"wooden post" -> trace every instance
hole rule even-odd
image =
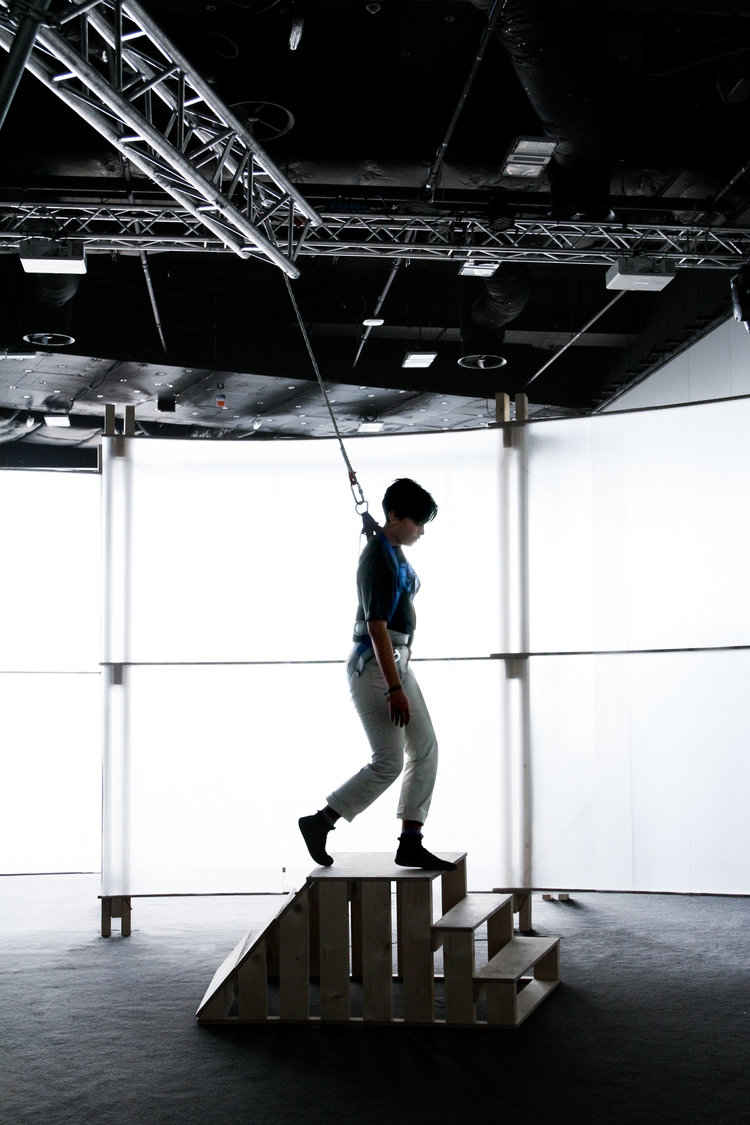
[[[458,862],[455,870],[443,873],[441,877],[441,902],[442,914],[446,913],[462,899],[466,896],[466,862],[464,857]]]
[[[496,953],[513,939],[513,901],[511,897],[505,906],[491,915],[487,922],[488,944],[488,960],[494,957]]]
[[[318,882],[313,882],[309,885],[308,894],[309,928],[310,937],[309,944],[309,954],[310,976],[319,980],[320,976],[320,938]]]
[[[101,936],[108,938],[111,936],[111,898],[103,897],[101,900]]]
[[[511,413],[510,396],[506,393],[497,392],[495,396],[496,406],[496,423],[501,423],[510,422],[511,418]]]
[[[308,959],[309,925],[307,896],[303,893],[296,897],[279,919],[280,1018],[288,1020],[307,1020],[309,1016],[309,964]]]
[[[432,883],[430,879],[415,879],[403,882],[400,925],[402,941],[401,953],[403,958],[401,968],[404,991],[404,1017],[407,1022],[434,1022],[434,960],[431,935],[432,917]]]
[[[445,976],[446,1019],[448,1023],[474,1023],[476,1016],[473,981],[474,967],[474,932],[456,933],[445,933],[443,940],[443,949]]]
[[[488,1023],[494,1025],[515,1026],[518,1014],[516,985],[514,981],[488,983],[486,987],[487,1009]]]
[[[350,914],[351,920],[351,978],[361,983],[363,978],[362,945],[362,904],[361,895],[363,883],[358,880],[354,880],[349,883],[349,896],[351,904]]]
[[[350,1015],[349,992],[349,939],[347,882],[343,880],[319,880],[320,967],[320,1010],[321,1020],[348,1020]]]
[[[392,947],[391,888],[389,880],[363,880],[358,884],[359,892],[357,899],[361,941],[363,993],[363,1017],[365,1021],[390,1021],[392,1017]],[[352,904],[352,923],[355,917],[354,898]]]
[[[237,973],[238,979],[238,994],[239,1016],[240,1020],[266,1020],[268,1016],[268,998],[266,952],[265,942],[260,942],[251,955],[240,966]]]

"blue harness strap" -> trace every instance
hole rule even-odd
[[[420,587],[420,580],[408,562],[400,563],[391,544],[382,531],[378,533],[378,538],[389,553],[398,575],[398,581],[396,593],[387,619],[388,625],[390,625],[400,599],[404,591],[412,595],[417,593]],[[361,656],[367,649],[373,646],[369,636],[358,643],[357,648],[357,656]]]

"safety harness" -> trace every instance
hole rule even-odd
[[[420,588],[420,580],[408,562],[400,562],[391,544],[383,532],[379,530],[377,537],[389,556],[397,575],[397,587],[392,605],[387,618],[388,626],[392,620],[401,597],[405,593],[414,596]],[[356,644],[356,669],[360,674],[365,665],[374,655],[374,651],[367,627],[367,621],[355,623],[355,634],[363,638]],[[403,645],[410,647],[413,635],[394,632],[389,627],[388,631],[394,646]],[[397,664],[400,658],[398,650],[394,648],[394,654]]]

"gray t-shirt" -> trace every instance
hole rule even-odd
[[[357,572],[358,604],[356,622],[368,622],[372,620],[388,620],[398,587],[398,574],[386,545],[377,535],[368,541],[360,556]],[[413,635],[416,627],[416,616],[411,595],[404,590],[388,626],[394,631]],[[393,549],[399,563],[406,563],[406,558],[401,548],[396,545]],[[353,640],[359,642],[362,638],[354,635]]]

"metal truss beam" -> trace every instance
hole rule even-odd
[[[173,200],[184,217],[179,230],[194,235],[199,230],[207,241],[243,257],[267,258],[291,277],[300,276],[291,252],[302,231],[320,224],[319,216],[274,164],[256,141],[134,0],[88,0],[77,5],[69,3],[48,27],[40,28],[26,66],[47,88],[104,136],[120,153]],[[20,23],[9,0],[0,0],[0,45],[10,52]],[[152,249],[148,243],[135,249]]]
[[[508,261],[606,266],[634,254],[668,260],[678,268],[737,269],[750,260],[750,229],[691,226],[516,220],[507,229],[497,230],[479,218],[325,214],[315,229],[309,224],[294,231],[290,256],[350,257],[395,260],[504,262]],[[0,250],[16,250],[25,236],[48,234],[51,225],[58,236],[81,241],[88,252],[227,252],[226,244],[206,231],[202,217],[178,207],[144,203],[124,204],[120,202],[84,204],[19,201],[0,202]],[[272,236],[281,239],[286,220],[275,217],[263,223]],[[243,256],[263,257],[263,253],[250,243],[242,243]]]

